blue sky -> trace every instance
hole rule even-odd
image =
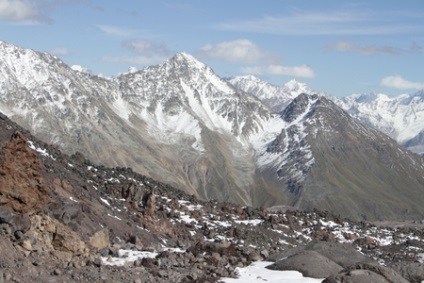
[[[276,85],[281,85],[294,78],[309,85],[316,90],[328,92],[337,96],[345,96],[354,93],[382,92],[391,95],[403,93],[412,93],[424,88],[424,0],[348,1],[294,1],[272,0],[192,1],[94,0],[0,0],[0,40],[39,51],[45,51],[56,55],[69,65],[80,65],[94,73],[113,76],[126,71],[131,67],[140,68],[161,63],[178,52],[187,52],[212,67],[220,77],[253,74]]]

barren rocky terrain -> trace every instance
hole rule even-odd
[[[237,277],[239,268],[261,260],[276,261],[270,268],[280,270],[297,270],[307,277],[326,278],[324,282],[362,282],[364,274],[376,282],[421,282],[424,278],[424,226],[420,223],[410,223],[406,226],[398,225],[375,225],[368,223],[350,221],[326,212],[275,208],[254,208],[213,201],[201,201],[169,186],[135,173],[130,168],[110,168],[93,164],[78,153],[72,156],[64,155],[55,147],[38,141],[27,131],[0,115],[0,251],[0,282],[217,282],[224,277]]]

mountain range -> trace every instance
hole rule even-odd
[[[282,86],[276,86],[253,76],[242,76],[230,78],[227,80],[239,89],[255,95],[263,102],[277,112],[283,110],[293,98],[302,93],[312,94],[319,93],[325,96],[333,101],[352,116],[366,125],[379,130],[393,138],[401,145],[414,152],[422,155],[424,152],[424,90],[411,94],[403,94],[393,97],[380,93],[362,94],[355,94],[341,98],[336,97],[323,92],[319,92],[312,89],[305,84],[294,80],[290,81]]]
[[[104,78],[72,69],[54,56],[0,42],[0,111],[44,141],[56,145],[69,154],[81,152],[97,163],[109,166],[129,167],[138,172],[172,185],[203,199],[214,199],[256,206],[287,205],[302,209],[320,208],[358,219],[421,219],[424,214],[424,162],[422,158],[398,145],[395,140],[379,131],[364,125],[365,115],[353,115],[342,109],[339,105],[353,113],[369,108],[357,106],[356,110],[344,100],[334,102],[323,94],[314,92],[304,84],[292,81],[282,87],[276,87],[251,77],[223,79],[216,75],[211,68],[186,53],[179,53],[162,64],[123,74],[115,78]]]

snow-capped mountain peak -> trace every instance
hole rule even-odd
[[[306,84],[298,81],[294,79],[291,80],[283,85],[283,88],[287,88],[290,92],[299,94],[303,93],[312,94],[314,91]]]
[[[250,93],[254,95],[258,98],[265,104],[277,112],[281,111],[296,97],[300,94],[304,93],[308,94],[312,94],[317,93],[309,87],[304,83],[299,82],[293,79],[282,86],[277,86],[273,85],[254,76],[242,76],[230,78],[228,81],[237,88],[245,92]]]
[[[129,167],[141,173],[174,185],[204,199],[217,199],[259,206],[285,204],[306,208],[317,207],[336,208],[337,212],[346,211],[345,200],[354,197],[345,192],[361,189],[363,194],[385,187],[389,187],[389,192],[378,191],[371,199],[378,202],[381,195],[390,195],[399,192],[397,179],[401,179],[410,200],[421,200],[418,189],[424,183],[421,179],[413,180],[403,176],[420,176],[420,161],[399,148],[386,137],[367,130],[334,104],[317,95],[297,93],[308,88],[295,80],[279,88],[252,76],[227,81],[222,79],[209,67],[188,54],[180,52],[162,64],[127,73],[108,80],[73,70],[54,56],[2,43],[0,47],[0,110],[44,140],[58,145],[68,153],[81,152],[97,162],[107,165]],[[394,211],[391,206],[379,212],[377,216]],[[357,216],[356,206],[350,206],[349,214]],[[380,172],[381,179],[375,183],[375,172]],[[362,186],[361,179],[369,181],[370,187]],[[393,168],[399,162],[399,174]],[[388,179],[384,186],[374,186]],[[366,204],[359,210],[371,208]],[[369,141],[367,146],[363,146],[365,140]],[[347,183],[345,175],[351,178]],[[334,178],[336,169],[339,175]],[[420,207],[410,210],[419,211]]]
[[[354,117],[366,124],[379,130],[387,134],[413,151],[419,153],[424,152],[424,127],[423,123],[424,119],[424,92],[421,91],[414,94],[403,94],[393,97],[381,93],[361,94],[357,94],[340,99],[335,99],[335,102],[341,107],[347,111]]]

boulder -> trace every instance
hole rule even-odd
[[[61,222],[56,222],[56,231],[53,236],[52,244],[55,249],[66,252],[77,253],[82,253],[85,248],[85,244],[80,238],[77,233],[76,233],[66,226],[60,223]]]
[[[318,241],[315,240],[305,245],[292,248],[284,251],[271,256],[266,260],[273,261],[277,261],[295,255],[304,251],[314,251],[322,255],[336,263],[344,268],[352,265],[358,263],[368,263],[373,261],[366,256],[357,251],[352,245],[339,243],[338,242]]]
[[[424,281],[424,266],[422,263],[416,262],[399,262],[389,266],[401,275],[410,282],[420,282]]]
[[[96,232],[90,237],[88,243],[89,241],[90,246],[98,250],[104,249],[108,247],[109,247],[110,243],[109,238],[109,233],[107,229],[104,229]]]
[[[1,236],[0,237],[0,249],[1,253],[0,262],[0,270],[4,268],[12,268],[16,267],[16,259],[20,257],[22,257],[22,255],[18,253],[13,244],[8,238]]]
[[[306,250],[279,261],[278,261],[271,265],[266,267],[267,268],[273,270],[281,270],[285,271],[294,270],[301,272],[305,277],[321,278],[325,278],[335,273],[340,272],[344,268],[339,265],[333,261],[315,251]]]
[[[382,266],[374,264],[356,264],[341,271],[340,273],[330,276],[323,281],[323,283],[405,283],[409,282],[392,269]]]
[[[352,265],[358,263],[369,263],[373,260],[366,256],[355,249],[355,247],[349,244],[344,244],[336,242],[312,241],[306,246],[306,250],[310,250],[315,251],[324,256],[335,262],[344,268]]]

